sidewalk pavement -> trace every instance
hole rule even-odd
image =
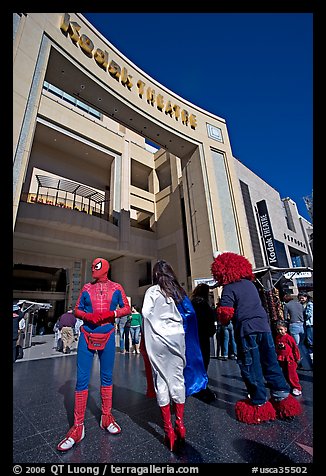
[[[215,402],[207,404],[193,397],[187,399],[185,409],[185,423],[187,431],[185,448],[178,453],[171,453],[163,443],[164,434],[159,408],[155,399],[149,399],[145,397],[146,383],[143,361],[141,355],[116,353],[113,381],[113,414],[123,431],[118,435],[112,435],[100,429],[99,425],[101,406],[99,390],[100,382],[98,358],[95,354],[89,389],[89,396],[85,419],[85,439],[66,453],[57,452],[56,446],[73,423],[74,395],[76,376],[76,350],[67,355],[53,350],[54,336],[34,336],[32,347],[24,350],[24,358],[13,364],[13,463],[51,463],[55,464],[74,463],[161,463],[165,464],[238,463],[247,463],[259,466],[287,466],[308,465],[313,462],[313,372],[309,370],[298,370],[303,390],[302,396],[298,398],[303,407],[303,414],[290,422],[278,420],[258,425],[246,425],[235,420],[234,404],[238,400],[246,397],[246,390],[235,360],[222,361],[212,357],[209,367],[209,387],[218,395]]]

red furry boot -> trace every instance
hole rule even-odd
[[[70,429],[63,440],[61,440],[57,446],[58,451],[66,451],[72,448],[74,444],[78,443],[83,439],[85,435],[84,424],[84,417],[87,403],[88,393],[88,389],[80,391],[75,391],[74,421],[74,425]]]
[[[100,426],[102,429],[106,429],[109,433],[113,434],[117,434],[121,432],[121,428],[116,422],[111,412],[112,406],[112,385],[110,386],[101,386],[100,389],[102,404],[102,414],[100,422]]]
[[[165,435],[165,442],[168,447],[169,447],[170,451],[173,451],[176,439],[176,435],[173,427],[171,421],[171,419],[170,404],[160,407],[163,420],[164,429]]]
[[[237,401],[235,408],[235,412],[237,420],[249,424],[259,424],[265,421],[275,420],[276,416],[275,410],[272,404],[268,401],[261,405],[255,405],[248,399]]]
[[[279,419],[289,419],[302,413],[302,408],[300,403],[290,394],[287,397],[279,401],[276,401],[270,398],[270,401],[274,408],[276,412],[276,417]]]

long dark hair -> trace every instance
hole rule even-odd
[[[153,284],[158,284],[166,297],[171,297],[176,303],[181,302],[186,294],[185,290],[182,287],[179,283],[175,274],[170,264],[163,260],[160,260],[154,265],[153,270]]]
[[[193,291],[191,296],[191,300],[200,298],[206,300],[208,303],[209,299],[209,289],[210,291],[209,285],[208,285],[205,283],[201,283],[197,285]]]

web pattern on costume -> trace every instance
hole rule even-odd
[[[116,311],[116,317],[121,317],[121,315],[125,315],[125,307],[129,307],[129,303],[124,290],[120,284],[109,280],[105,281],[101,281],[94,283],[88,283],[84,285],[76,304],[76,307],[88,313],[97,313],[109,311]]]

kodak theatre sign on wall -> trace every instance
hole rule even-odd
[[[262,235],[264,243],[269,265],[278,266],[278,261],[275,246],[275,242],[273,234],[270,220],[266,202],[265,200],[260,200],[262,201],[257,202],[257,206],[259,219],[261,227]]]
[[[122,67],[113,60],[109,60],[109,54],[105,49],[104,51],[99,48],[95,48],[94,44],[90,38],[84,34],[79,34],[80,26],[77,22],[70,21],[70,15],[66,12],[61,21],[60,29],[65,33],[70,36],[71,40],[79,46],[87,56],[94,59],[98,66],[102,68],[125,87],[131,90],[134,85],[133,78],[124,66]],[[155,90],[151,86],[146,86],[145,82],[139,79],[136,84],[138,94],[141,99],[145,97],[149,105],[156,106],[159,111],[163,112],[178,121],[180,118],[183,125],[189,126],[194,130],[197,125],[196,116],[183,109],[178,105],[173,103],[169,100],[166,101],[162,94],[155,94]]]

